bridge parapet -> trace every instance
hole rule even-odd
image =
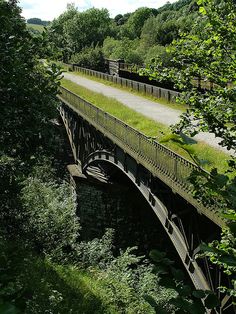
[[[57,97],[75,112],[76,112],[107,137],[115,144],[120,147],[142,165],[172,189],[172,190],[180,195],[197,209],[198,211],[206,216],[215,223],[220,226],[224,226],[224,222],[216,208],[207,208],[198,200],[193,195],[193,187],[189,180],[192,173],[196,171],[201,173],[209,174],[195,164],[187,160],[158,142],[150,140],[148,137],[123,122],[86,101],[77,95],[66,89],[61,87],[60,90],[61,94]]]

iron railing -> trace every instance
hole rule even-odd
[[[205,215],[219,226],[223,226],[224,222],[216,208],[207,208],[193,196],[193,187],[189,180],[191,174],[195,171],[208,173],[196,165],[156,141],[151,140],[146,136],[135,129],[129,126],[120,120],[86,101],[77,95],[65,88],[61,87],[58,98],[90,123],[123,149],[151,172],[154,176],[158,177],[167,185],[194,206],[197,210]]]

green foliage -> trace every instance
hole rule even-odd
[[[170,44],[173,39],[179,38],[180,32],[188,33],[193,31],[193,22],[197,17],[198,13],[189,1],[179,1],[178,5],[170,4],[159,9],[155,9],[144,7],[138,8],[134,13],[118,14],[112,21],[106,9],[101,10],[93,8],[82,12],[78,12],[74,5],[68,6],[67,10],[51,23],[48,29],[51,43],[55,48],[60,50],[60,57],[64,62],[68,62],[73,55],[80,59],[80,52],[87,47],[96,46],[103,46],[104,53],[107,58],[118,59],[124,59],[128,63],[143,64],[144,60],[149,48],[157,45],[163,47]]]
[[[27,23],[29,24],[40,25],[46,26],[51,22],[42,20],[39,18],[29,18],[31,19],[27,19]]]
[[[32,314],[49,313],[54,314],[75,313],[96,313],[100,314],[109,313],[118,313],[118,309],[114,303],[110,305],[104,303],[103,300],[106,295],[106,291],[99,280],[91,273],[81,270],[69,265],[64,266],[55,264],[37,254],[30,246],[23,243],[22,239],[18,240],[12,240],[0,238],[0,258],[1,264],[0,283],[1,287],[0,292],[0,310],[2,314],[13,314],[19,313]]]
[[[38,59],[44,56],[47,48],[44,36],[33,38],[27,30],[24,20],[20,17],[20,10],[17,6],[15,1],[0,1],[1,20],[0,39],[0,83],[1,97],[0,101],[1,107],[0,124],[0,180],[1,184],[0,193],[1,200],[0,209],[0,217],[2,229],[11,234],[21,223],[19,192],[21,188],[20,183],[30,171],[31,166],[34,164],[37,156],[44,152],[49,152],[52,148],[52,143],[55,139],[55,131],[50,120],[56,116],[56,96],[58,85],[58,71],[55,65],[49,66],[43,62],[39,62]]]
[[[27,28],[31,34],[36,36],[37,34],[37,36],[41,34],[45,29],[44,26],[40,25],[32,24],[28,24],[27,22]]]
[[[151,63],[153,63],[154,60],[161,60],[161,62],[166,65],[167,67],[170,62],[171,56],[167,51],[165,47],[159,45],[155,45],[148,49],[148,50],[145,57],[145,64],[147,65]]]
[[[60,52],[58,57],[62,59],[64,63],[65,62],[69,62],[68,61],[74,51],[69,34],[67,34],[66,28],[73,20],[76,17],[77,13],[76,9],[72,6],[66,11],[62,14],[56,19],[53,20],[50,26],[48,29],[50,41],[54,48]]]
[[[28,236],[40,250],[48,254],[53,253],[53,256],[60,257],[65,250],[69,252],[75,243],[78,237],[79,227],[78,219],[76,214],[75,197],[72,192],[70,187],[66,182],[59,185],[52,181],[44,182],[40,179],[36,177],[29,177],[23,184],[22,195],[24,226],[25,231]]]
[[[190,0],[179,0],[179,1],[172,3],[168,2],[157,10],[158,13],[161,13],[165,11],[175,11],[179,10],[187,5],[192,5],[190,4],[194,1]]]
[[[107,264],[113,259],[112,248],[113,250],[113,241],[114,231],[111,229],[107,229],[103,237],[100,239],[96,238],[88,242],[84,242],[84,241],[81,242],[76,245],[76,251],[77,257],[84,267],[98,267],[102,269],[105,269]]]
[[[51,131],[49,127],[49,120],[55,116],[56,110],[55,101],[58,85],[56,79],[59,73],[54,65],[50,68],[45,64],[38,62],[37,57],[41,57],[44,50],[43,38],[33,38],[28,32],[25,24],[20,15],[20,11],[14,2],[8,2],[2,1],[0,4],[1,19],[0,42],[0,58],[1,62],[0,73],[1,106],[0,127],[0,154],[7,154],[12,157],[25,155],[33,152],[50,138]]]
[[[141,43],[147,48],[157,45],[165,46],[171,44],[172,40],[179,38],[181,32],[190,33],[194,31],[193,27],[193,23],[198,17],[196,12],[191,12],[190,8],[186,2],[182,7],[178,8],[172,10],[167,8],[155,16],[149,17],[145,22],[142,29],[141,36]]]
[[[58,265],[48,260],[37,255],[30,245],[27,245],[22,241],[10,241],[8,239],[0,238],[0,254],[1,268],[5,271],[0,273],[0,281],[1,285],[0,298],[0,308],[15,310],[13,313],[21,313],[34,314],[42,313],[63,314],[69,311],[72,313],[95,313],[154,314],[155,310],[149,304],[143,294],[147,293],[152,295],[160,310],[161,314],[165,309],[165,313],[174,313],[174,307],[169,305],[168,301],[173,295],[173,290],[161,287],[158,283],[158,279],[157,275],[153,274],[151,265],[142,262],[143,257],[137,257],[134,253],[134,249],[128,249],[117,257],[113,257],[111,261],[100,269],[94,267],[89,270],[85,270],[71,265]],[[90,250],[97,250],[94,247]],[[103,257],[106,259],[105,252]]]
[[[166,257],[166,253],[155,250],[151,250],[150,255],[151,259],[155,262],[155,272],[159,274],[160,278],[160,283],[165,287],[171,287],[175,292],[169,301],[175,308],[175,313],[181,313],[204,314],[207,309],[214,309],[219,305],[219,301],[216,295],[212,291],[194,290],[191,286],[186,283],[185,275],[182,270],[175,268],[173,261]],[[147,301],[156,309],[156,313],[159,313],[159,308],[157,303],[156,305],[154,298],[148,296]],[[170,272],[172,273],[172,278],[168,277]],[[204,305],[202,304],[204,299]]]
[[[123,252],[122,252],[116,257],[109,253],[109,261],[106,254],[100,256],[100,261],[97,265],[100,270],[97,275],[106,290],[106,296],[104,296],[104,302],[107,304],[112,304],[113,302],[118,305],[119,312],[126,313],[155,313],[153,308],[146,301],[144,296],[148,294],[152,295],[158,305],[162,309],[166,309],[167,313],[173,313],[173,307],[169,305],[168,301],[173,294],[173,290],[164,288],[159,285],[159,279],[157,275],[153,273],[153,266],[143,259],[145,257],[139,257],[134,254],[135,248],[129,248]],[[90,245],[89,249],[97,255],[97,249],[93,246]],[[111,235],[108,233],[106,237]],[[106,253],[104,249],[102,253]]]
[[[233,1],[229,1],[225,4],[212,1],[204,1],[207,11],[205,30],[193,35],[186,35],[174,43],[170,50],[173,57],[171,68],[165,69],[160,63],[156,64],[155,69],[150,69],[150,74],[154,77],[168,77],[175,81],[177,87],[182,90],[185,90],[180,101],[186,103],[191,109],[184,114],[181,122],[176,129],[186,131],[193,135],[200,131],[209,131],[222,138],[221,145],[229,148],[235,149],[235,95],[234,85],[230,86],[228,82],[234,82],[235,62],[235,52],[234,48],[235,38],[235,29],[233,22],[235,18],[235,9]],[[193,87],[192,77],[198,77],[210,80],[214,84],[214,89],[203,92]]]
[[[165,80],[172,79],[178,88],[184,91],[179,101],[188,105],[190,109],[182,115],[180,123],[172,128],[175,133],[184,132],[192,136],[201,131],[209,131],[221,138],[220,145],[229,149],[235,154],[236,150],[236,130],[235,125],[236,115],[235,98],[236,94],[235,83],[236,57],[235,52],[236,34],[235,21],[236,13],[234,1],[198,0],[199,10],[202,15],[204,28],[197,27],[194,34],[183,34],[181,39],[173,43],[169,50],[173,57],[168,68],[159,60],[146,71],[151,77]],[[210,175],[192,174],[191,181],[195,189],[195,196],[207,206],[213,206],[221,209],[226,219],[227,228],[222,231],[222,238],[213,242],[209,246],[203,245],[205,253],[213,263],[221,267],[231,281],[231,287],[220,287],[229,295],[235,295],[234,291],[235,281],[235,228],[236,192],[236,176],[235,157],[232,156],[228,163],[228,167],[223,174],[217,169],[212,169]],[[198,77],[211,82],[213,88],[203,91],[194,87],[192,77]],[[209,303],[211,304],[211,298],[209,295]]]
[[[141,7],[131,14],[126,23],[120,28],[121,37],[127,37],[132,40],[136,38],[139,38],[141,34],[142,28],[146,20],[151,16],[156,13],[156,10],[154,9],[149,8],[145,7]]]
[[[92,46],[87,48],[83,48],[80,52],[75,54],[71,56],[70,63],[76,64],[79,66],[99,71],[103,71],[105,66],[105,63],[103,54],[102,49],[97,46],[95,47]]]
[[[221,292],[231,296],[236,297],[235,287],[236,283],[235,279],[236,267],[236,236],[235,238],[236,232],[228,228],[222,230],[221,240],[215,240],[208,245],[206,244],[202,244],[201,248],[204,253],[198,257],[207,256],[213,264],[218,265],[231,279],[231,287],[224,286],[220,286],[219,289]],[[235,220],[236,215],[234,211],[233,215]]]
[[[128,63],[141,64],[143,63],[143,57],[141,53],[139,52],[138,48],[138,44],[139,44],[137,40],[132,40],[125,38],[121,40],[117,40],[113,38],[109,37],[108,37],[104,40],[103,47],[103,51],[106,58],[115,59],[113,60],[120,59],[124,59],[124,61]]]
[[[68,62],[68,61],[72,55],[80,52],[83,48],[87,47],[101,45],[106,37],[111,34],[112,30],[112,26],[108,11],[105,9],[101,9],[92,8],[87,10],[83,12],[79,12],[73,7],[71,7],[51,23],[49,30],[50,38],[54,45],[61,50],[62,57],[64,62]]]

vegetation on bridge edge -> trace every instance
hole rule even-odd
[[[217,167],[222,171],[226,170],[228,155],[202,142],[195,144],[188,144],[188,145],[179,138],[176,139],[172,134],[170,129],[166,126],[142,115],[124,105],[113,98],[106,97],[102,94],[96,93],[68,80],[63,79],[61,83],[65,87],[91,103],[107,112],[123,121],[152,139],[159,141],[177,153],[190,160],[193,161],[197,158],[201,162],[203,167],[207,170]],[[193,156],[193,158],[189,156]]]

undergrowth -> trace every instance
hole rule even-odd
[[[150,255],[151,259],[136,254],[136,247],[126,249],[118,253],[113,247],[113,230],[109,229],[100,240],[96,238],[90,241],[80,241],[80,224],[77,216],[74,192],[63,176],[57,177],[56,171],[51,171],[52,165],[48,159],[43,159],[33,167],[27,175],[17,178],[19,186],[15,211],[9,210],[7,218],[4,213],[8,204],[3,204],[3,209],[0,213],[0,313],[53,314],[62,314],[66,313],[77,314],[98,313],[143,314],[206,313],[200,298],[210,293],[203,291],[194,291],[191,284],[182,271],[176,268],[175,263],[167,258],[166,253],[152,251]],[[11,221],[11,228],[5,223]],[[215,306],[215,302],[210,304],[211,308]]]

